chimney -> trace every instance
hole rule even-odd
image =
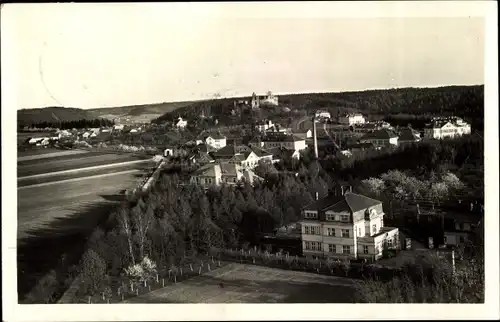
[[[313,134],[314,150],[314,154],[316,159],[318,159],[318,154],[317,137],[316,121],[316,117],[314,115],[313,118]]]
[[[315,199],[316,201],[319,200],[319,193],[317,192],[315,192]]]

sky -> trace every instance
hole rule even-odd
[[[424,15],[394,15],[390,8],[374,17],[367,15],[329,15],[308,9],[283,10],[284,5],[258,4],[237,5],[228,3],[185,4],[56,4],[20,5],[9,12],[7,33],[10,71],[15,75],[15,104],[17,109],[56,106],[95,108],[211,98],[217,93],[224,97],[249,96],[254,92],[261,93],[330,92],[414,86],[418,87],[452,85],[484,84],[484,19],[479,16],[453,17],[435,7]]]

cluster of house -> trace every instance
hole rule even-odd
[[[231,184],[235,184],[243,180],[252,183],[260,178],[254,173],[254,169],[258,166],[260,162],[265,162],[270,164],[279,162],[285,160],[300,159],[300,151],[307,148],[305,140],[296,136],[277,132],[273,133],[267,133],[263,136],[256,137],[245,144],[234,142],[228,143],[228,139],[224,135],[218,134],[207,135],[200,137],[195,140],[195,145],[185,156],[190,164],[195,164],[201,166],[198,170],[194,172],[191,178],[191,183],[205,186],[224,183]],[[164,150],[164,157],[182,155],[175,148],[168,148]]]

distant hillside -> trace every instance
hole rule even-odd
[[[17,111],[17,115],[18,125],[22,126],[46,122],[48,123],[65,122],[75,121],[82,120],[90,120],[96,118],[93,114],[86,110],[75,108],[53,107],[45,107],[47,108],[31,109],[23,109]]]
[[[112,117],[116,118],[121,117],[135,117],[143,115],[156,115],[156,117],[160,116],[164,114],[186,106],[195,103],[190,101],[184,102],[175,102],[138,105],[115,107],[105,108],[91,109],[87,111],[91,112],[96,117],[105,117],[109,118]]]
[[[428,117],[436,115],[448,115],[452,114],[464,117],[471,122],[474,128],[478,129],[483,127],[484,92],[484,85],[474,86],[452,86],[433,88],[409,88],[378,90],[371,90],[356,92],[324,93],[315,93],[279,95],[280,105],[288,107],[293,110],[304,110],[311,113],[318,109],[326,109],[334,116],[348,112],[357,111],[369,116],[385,117],[390,116],[404,116],[410,119],[415,118]],[[197,119],[202,112],[207,116],[212,116],[220,120],[231,114],[234,107],[233,102],[239,98],[194,102],[176,110],[166,113],[154,121],[158,123],[170,120],[178,116],[190,119]]]

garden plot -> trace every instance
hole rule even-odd
[[[212,271],[128,300],[124,303],[347,303],[355,301],[355,292],[356,282],[352,279],[285,270],[249,265],[233,263],[216,270]]]

